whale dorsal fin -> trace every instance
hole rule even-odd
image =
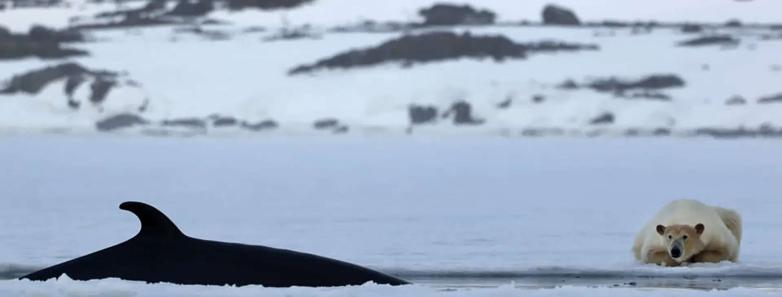
[[[146,237],[169,238],[186,237],[171,220],[164,214],[154,207],[141,202],[128,201],[121,204],[119,208],[131,212],[137,216],[141,224],[141,228],[136,238]]]

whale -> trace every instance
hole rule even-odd
[[[89,280],[111,278],[152,283],[160,282],[187,285],[231,285],[235,286],[256,285],[267,287],[330,287],[366,284],[370,282],[387,285],[404,285],[410,283],[402,279],[357,265],[316,255],[289,250],[263,246],[205,240],[187,236],[162,212],[150,205],[140,202],[131,201],[121,203],[119,208],[135,214],[141,223],[140,231],[129,240],[93,253],[33,272],[20,278],[35,281],[42,281],[66,275],[73,280]]]

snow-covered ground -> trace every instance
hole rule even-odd
[[[503,35],[518,43],[552,40],[599,45],[600,50],[568,53],[532,54],[526,59],[498,61],[463,59],[424,64],[406,68],[394,63],[349,70],[329,70],[290,77],[288,70],[349,50],[370,47],[401,36],[403,32],[370,33],[330,31],[336,26],[358,24],[361,20],[419,22],[415,12],[433,1],[369,1],[323,0],[291,10],[273,11],[212,12],[209,17],[226,23],[201,26],[205,34],[186,32],[190,25],[87,31],[90,41],[68,45],[88,51],[91,55],[61,60],[24,59],[0,61],[0,80],[67,61],[75,61],[90,69],[116,71],[139,84],[139,88],[112,90],[101,106],[83,105],[77,111],[68,106],[63,80],[50,85],[37,95],[20,94],[0,96],[0,133],[19,133],[48,131],[95,132],[95,122],[122,112],[138,113],[154,123],[179,118],[204,118],[215,113],[253,122],[272,119],[284,133],[312,132],[312,122],[331,117],[350,127],[350,133],[405,133],[411,122],[408,109],[411,104],[433,106],[443,111],[459,100],[471,103],[474,117],[487,121],[478,127],[456,127],[448,120],[416,129],[414,133],[485,133],[519,136],[525,129],[558,129],[584,135],[597,130],[623,134],[632,129],[678,131],[710,128],[755,130],[764,127],[781,130],[782,103],[758,104],[760,98],[782,94],[782,31],[764,27],[706,29],[702,34],[685,34],[678,28],[656,28],[648,32],[638,28],[485,26],[418,29],[408,33],[419,34],[434,30],[470,32],[476,35]],[[675,1],[607,1],[600,2],[560,1],[591,21],[607,19],[673,21],[683,20],[722,23],[729,15],[750,22],[772,22],[769,11],[779,11],[779,1],[740,2],[727,0],[702,3]],[[673,74],[682,78],[686,86],[659,91],[669,96],[671,101],[620,98],[586,89],[564,90],[556,87],[569,79],[582,83],[604,78],[637,79],[656,74]],[[505,22],[526,18],[537,21],[544,1],[466,1],[478,7],[494,9]],[[741,41],[737,46],[679,47],[677,42],[709,34],[730,34]],[[36,19],[23,8],[0,11],[0,22],[27,28],[32,20],[55,20],[42,14]],[[307,24],[320,38],[270,41],[284,22],[290,29]],[[611,123],[594,125],[593,121],[606,113],[614,116]],[[728,104],[733,97],[742,97],[744,104]],[[88,94],[89,84],[84,84],[76,94]],[[94,15],[98,9],[84,10],[84,15]],[[510,99],[508,108],[497,107]],[[536,96],[543,98],[541,103],[533,102]],[[241,129],[221,129],[233,133]]]
[[[760,41],[758,30],[726,30],[743,36],[741,46],[728,49],[717,46],[702,48],[678,48],[675,43],[694,37],[671,29],[657,29],[649,34],[631,34],[631,29],[541,28],[497,27],[451,29],[485,35],[502,34],[518,42],[554,40],[600,45],[600,51],[533,55],[524,60],[509,60],[502,63],[467,59],[418,65],[406,70],[395,64],[347,70],[328,70],[308,75],[288,76],[289,69],[347,50],[371,46],[398,37],[400,33],[331,33],[314,40],[263,42],[262,38],[277,32],[246,33],[239,27],[209,25],[209,29],[233,35],[229,41],[213,41],[169,27],[93,32],[97,41],[77,45],[91,52],[90,56],[70,59],[90,68],[121,71],[142,85],[143,92],[111,92],[103,107],[84,106],[78,110],[69,109],[63,89],[64,81],[52,84],[37,96],[22,94],[3,96],[0,102],[0,129],[6,132],[35,131],[63,128],[78,131],[94,131],[94,122],[119,112],[136,112],[141,104],[148,104],[142,116],[153,121],[220,114],[253,121],[272,119],[279,122],[281,131],[310,131],[313,121],[334,117],[357,131],[403,133],[410,124],[408,108],[411,104],[432,105],[444,110],[457,101],[464,100],[472,104],[474,116],[486,120],[484,125],[467,129],[455,127],[446,119],[418,131],[477,131],[510,134],[529,128],[552,128],[582,130],[614,130],[620,133],[632,128],[683,130],[714,127],[756,129],[764,125],[779,127],[782,104],[758,104],[757,99],[782,92],[779,84],[782,74],[774,65],[782,65],[782,43],[778,40]],[[661,91],[671,96],[671,101],[616,98],[612,93],[600,93],[590,90],[564,90],[556,87],[568,79],[579,82],[612,77],[639,79],[652,74],[675,74],[685,80],[686,87]],[[0,62],[0,73],[17,74],[59,63],[34,59]],[[591,121],[605,113],[615,114],[614,122],[607,125],[590,125]],[[745,97],[747,104],[729,106],[726,101],[735,96]],[[510,98],[511,107],[502,109],[496,106]],[[544,96],[544,102],[536,103],[531,99],[537,95]]]
[[[218,295],[271,294],[312,296],[435,295],[485,294],[491,296],[529,294],[533,296],[578,295],[579,290],[567,288],[550,291],[518,292],[506,286],[482,291],[475,287],[441,291],[459,283],[447,278],[460,277],[485,285],[480,279],[500,274],[501,284],[510,285],[513,280],[529,286],[531,276],[578,275],[616,279],[659,277],[679,280],[677,286],[706,281],[764,278],[773,288],[782,275],[780,228],[782,162],[777,141],[729,141],[654,139],[539,139],[376,137],[169,138],[5,136],[0,142],[0,200],[0,265],[8,276],[15,269],[27,270],[54,264],[125,240],[137,232],[138,224],[133,216],[116,208],[125,200],[147,201],[167,213],[185,233],[200,238],[283,247],[341,259],[420,281],[413,288],[364,287],[337,289],[268,290],[259,288],[205,289]],[[630,250],[635,232],[655,211],[669,200],[685,197],[736,209],[744,216],[745,233],[739,263],[676,268],[662,268],[634,263]],[[45,284],[14,281],[0,281],[0,291],[68,295],[91,294],[101,290],[140,295],[176,292],[185,296],[200,289],[161,285],[153,287],[118,281],[83,283],[64,280]],[[591,291],[595,294],[642,295],[651,291],[623,289]],[[779,290],[731,290],[729,295],[782,294]],[[763,284],[736,282],[729,286],[763,287]]]

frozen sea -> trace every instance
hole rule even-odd
[[[781,142],[766,140],[729,141],[695,138],[568,138],[426,137],[203,137],[187,138],[96,136],[0,136],[0,296],[591,296],[737,296],[782,295],[782,216],[782,171]],[[167,214],[186,234],[198,238],[272,246],[308,252],[352,262],[412,280],[417,285],[401,287],[371,285],[342,288],[298,288],[288,289],[182,286],[107,280],[83,282],[63,278],[45,283],[14,280],[16,276],[124,241],[134,235],[139,226],[134,216],[117,208],[120,202],[137,199],[154,205]],[[662,268],[635,263],[630,251],[635,232],[666,202],[680,198],[690,198],[738,210],[743,216],[745,227],[740,262],[677,268]]]

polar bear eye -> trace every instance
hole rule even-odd
[[[669,234],[668,239],[672,239],[672,236],[670,235]]]
[[[684,237],[683,235],[683,240],[687,240],[688,238],[688,237],[686,234]]]

